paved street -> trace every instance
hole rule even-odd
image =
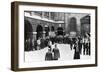
[[[46,48],[40,50],[34,51],[25,52],[25,62],[38,62],[45,61],[45,55],[48,50],[47,46]],[[58,44],[57,46],[60,52],[60,58],[57,60],[61,61],[70,60],[75,60],[73,59],[74,53],[74,49],[72,50],[70,50],[70,45],[66,44]],[[80,56],[80,59],[90,59],[91,57],[92,56],[84,55],[83,56],[83,52]],[[54,48],[54,45],[52,45],[52,48]]]

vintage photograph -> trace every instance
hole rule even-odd
[[[13,2],[11,6],[11,16],[12,20],[11,25],[11,50],[11,69],[15,71],[37,70],[51,69],[68,68],[84,67],[88,67],[97,66],[97,7],[95,6],[86,6],[78,5],[58,4],[40,3],[24,2]]]
[[[91,59],[91,33],[90,29],[91,23],[91,14],[87,13],[78,13],[60,12],[56,12],[38,11],[24,11],[24,53],[25,51],[24,57],[24,61],[27,62],[34,62],[51,61],[66,61],[71,60],[69,61],[76,60],[84,60]]]

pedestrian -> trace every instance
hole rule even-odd
[[[55,48],[53,50],[54,55],[53,60],[58,60],[59,57],[60,59],[60,53],[58,47],[57,49],[57,44],[55,44]]]
[[[90,42],[89,40],[89,48],[88,46],[89,50],[89,55],[91,55],[91,51]]]
[[[81,55],[82,47],[82,38],[80,37],[77,39],[79,40],[78,43],[79,52]]]
[[[74,52],[74,59],[80,59],[80,56],[78,44],[78,40],[77,40],[74,46],[75,51]]]
[[[28,44],[28,39],[26,39],[25,42],[25,49],[23,50],[28,51],[29,47],[28,46],[29,42]]]
[[[48,46],[51,47],[50,49],[52,49],[52,48],[52,43],[49,39]]]
[[[73,43],[72,38],[70,38],[70,48],[72,51]]]
[[[30,38],[28,38],[27,43],[27,51],[30,51],[31,47],[30,49]]]
[[[83,55],[85,55],[86,46],[85,37],[83,37]]]
[[[40,50],[41,39],[40,37],[37,41],[37,50]]]
[[[88,38],[86,36],[84,39],[84,48],[83,53],[84,55],[88,55]]]
[[[45,60],[48,61],[53,60],[53,54],[50,48],[49,47],[48,51],[45,56]]]
[[[33,47],[34,43],[33,42],[34,40],[31,36],[30,38],[30,51],[33,51]]]
[[[87,38],[86,50],[86,55],[89,55],[90,51],[90,45],[89,38]]]

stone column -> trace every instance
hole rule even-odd
[[[81,24],[80,19],[81,18],[77,17],[77,24],[76,22],[77,26],[77,34],[80,35],[81,33]]]
[[[33,32],[33,37],[35,41],[36,39],[37,32]]]
[[[44,12],[42,12],[42,18],[44,18]]]
[[[43,39],[45,39],[45,33],[47,32],[43,31]]]
[[[51,19],[51,12],[49,12],[49,19]]]
[[[68,30],[69,18],[69,13],[65,13],[64,17],[65,15],[64,19],[65,18],[64,22],[65,20],[65,33],[69,34],[68,33],[69,28]]]
[[[31,16],[34,15],[36,14],[33,12],[31,12]]]
[[[56,12],[55,15],[54,20],[58,20],[58,12]]]

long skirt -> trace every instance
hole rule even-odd
[[[75,52],[74,55],[74,59],[80,59],[80,53],[79,52]]]

